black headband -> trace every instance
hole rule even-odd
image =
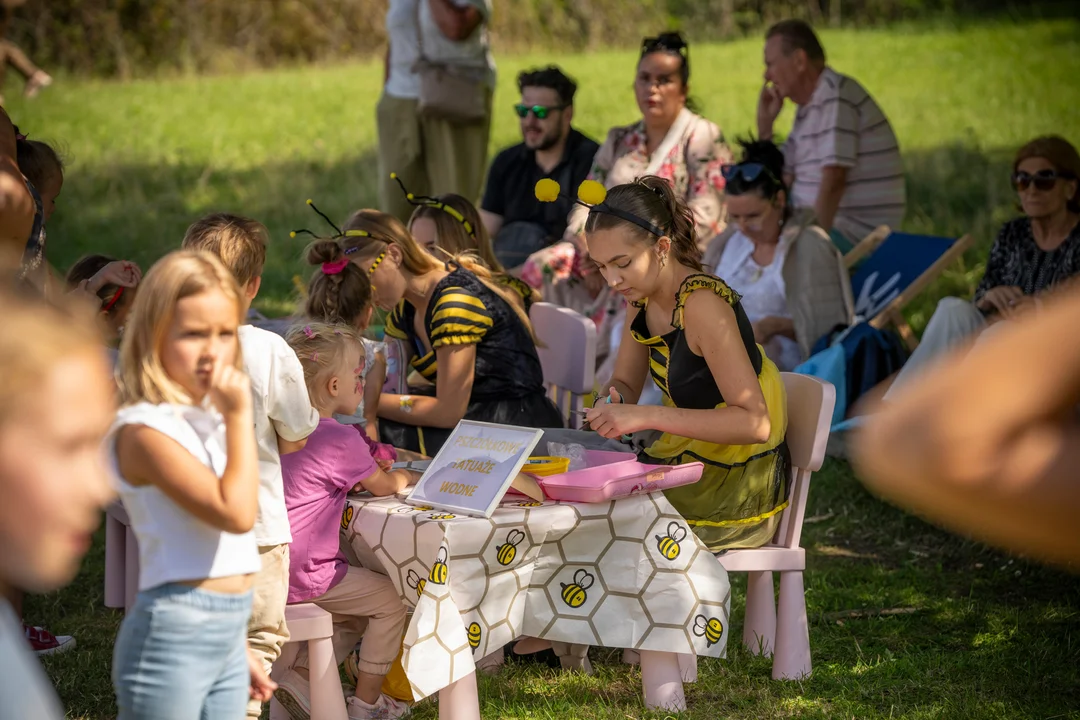
[[[667,235],[668,234],[652,223],[631,213],[609,205],[606,201],[595,205],[589,206],[577,201],[589,208],[589,214],[591,215],[595,213],[611,215],[636,225],[659,237]]]

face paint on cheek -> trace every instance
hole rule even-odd
[[[363,394],[363,389],[364,381],[362,375],[362,368],[358,367],[354,371],[356,378],[355,394]]]

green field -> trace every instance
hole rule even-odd
[[[274,241],[259,307],[275,314],[288,309],[302,241],[289,239],[288,230],[318,223],[303,201],[311,197],[334,218],[343,218],[354,209],[375,204],[374,109],[380,91],[382,64],[361,64],[240,75],[126,83],[61,81],[31,104],[15,98],[9,108],[16,122],[33,137],[56,141],[71,161],[59,207],[50,227],[50,259],[62,268],[89,250],[128,256],[146,264],[177,245],[187,224],[203,212],[225,209],[252,215],[269,225]],[[1027,138],[1054,131],[1080,143],[1080,22],[1057,21],[1023,25],[978,26],[962,30],[827,31],[822,35],[833,67],[857,77],[880,102],[899,136],[908,175],[909,207],[905,230],[946,234],[973,233],[980,243],[966,266],[949,273],[939,293],[971,290],[979,260],[999,224],[1015,211],[1007,179],[1010,154]],[[635,54],[623,51],[584,55],[500,57],[492,151],[519,140],[514,104],[516,73],[527,66],[556,61],[578,79],[577,126],[601,140],[610,126],[631,122],[637,116],[631,89]],[[760,41],[744,41],[693,47],[691,90],[706,114],[732,137],[751,131],[762,72]],[[913,320],[921,326],[927,304],[916,305]],[[778,122],[778,130],[791,126],[790,106]]]
[[[728,661],[702,661],[700,682],[688,687],[689,717],[698,718],[1080,718],[1080,579],[1003,556],[929,527],[865,494],[844,462],[832,461],[815,478],[803,543],[808,551],[807,594],[815,675],[802,683],[772,682],[769,662],[748,656],[739,646],[743,578],[735,575],[735,619]],[[248,75],[122,84],[60,81],[33,103],[8,106],[17,123],[34,137],[57,140],[71,159],[65,189],[50,229],[50,258],[62,268],[86,251],[105,251],[148,263],[177,244],[186,225],[200,213],[226,208],[266,221],[274,238],[260,307],[275,314],[289,310],[301,243],[288,237],[289,229],[318,223],[304,202],[309,196],[336,218],[375,201],[374,110],[382,74],[379,64],[358,64]],[[825,32],[823,37],[834,67],[857,77],[881,103],[899,135],[908,175],[909,207],[904,229],[943,234],[974,233],[977,248],[911,309],[912,321],[921,327],[939,295],[971,291],[981,272],[981,260],[1000,223],[1016,213],[1008,182],[1011,154],[1025,139],[1052,131],[1080,143],[1080,21],[945,29]],[[108,666],[119,615],[102,609],[103,532],[77,581],[64,592],[27,601],[27,619],[78,639],[79,649],[46,662],[72,717],[106,718],[115,716]],[[595,650],[597,676],[555,675],[530,668],[513,668],[480,683],[484,718],[643,718],[638,671],[618,664],[616,651]],[[555,60],[579,79],[578,126],[600,139],[610,125],[633,121],[632,52],[587,55],[502,57],[492,149],[516,142],[514,77],[520,68]],[[692,90],[708,116],[732,136],[751,130],[762,68],[759,41],[694,47]],[[845,611],[911,608],[908,614],[851,620]],[[418,718],[437,718],[436,706],[426,702],[415,710]],[[777,127],[790,125],[790,108]]]

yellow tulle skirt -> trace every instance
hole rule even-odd
[[[753,445],[721,445],[665,433],[644,451],[657,463],[678,464],[700,461],[706,465],[701,479],[696,483],[667,490],[665,495],[709,549],[715,552],[719,550],[762,546],[772,539],[781,513],[787,505],[789,459],[784,441],[787,427],[786,395],[778,368],[762,353],[763,363],[759,381],[767,406],[771,425],[770,436],[766,442]],[[671,401],[665,396],[664,403],[672,407]]]

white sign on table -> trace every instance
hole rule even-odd
[[[409,502],[452,511],[466,515],[489,517],[521,470],[543,434],[543,430],[462,420],[434,458],[408,497]]]

